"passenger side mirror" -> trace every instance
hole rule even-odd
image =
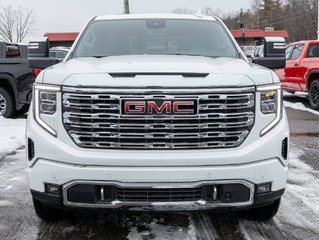
[[[254,63],[270,69],[272,69],[285,68],[286,64],[286,58],[285,53],[286,43],[284,38],[276,37],[268,37],[263,40],[264,49],[264,57],[259,57],[259,54],[256,54],[256,57],[251,61]]]

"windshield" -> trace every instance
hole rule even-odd
[[[124,20],[104,20],[92,22],[87,28],[80,40],[74,52],[73,57],[104,57],[109,56],[132,55],[188,55],[214,57],[222,57],[237,58],[238,54],[234,44],[222,25],[218,21],[195,20],[165,19],[128,19]]]

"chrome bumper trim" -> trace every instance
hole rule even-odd
[[[158,211],[199,210],[205,210],[223,207],[238,207],[249,206],[253,204],[254,200],[254,195],[255,189],[254,184],[244,180],[235,180],[213,181],[194,182],[178,183],[127,183],[107,181],[82,181],[73,181],[63,185],[63,201],[64,205],[69,207],[88,208],[94,208],[117,209],[123,207],[136,208],[130,210],[143,211],[147,210],[152,211]],[[249,201],[245,202],[235,203],[218,203],[220,202],[213,203],[202,200],[187,202],[124,202],[117,200],[115,200],[109,203],[101,203],[93,204],[79,203],[69,202],[67,196],[67,191],[72,187],[79,184],[106,185],[121,187],[132,187],[159,188],[165,189],[166,188],[193,188],[200,187],[204,185],[236,184],[242,184],[250,189],[250,196]]]

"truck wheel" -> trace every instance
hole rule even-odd
[[[309,99],[311,107],[312,108],[318,110],[319,110],[319,80],[314,80],[316,81],[313,81],[310,87],[309,92]]]
[[[263,221],[268,220],[274,217],[277,213],[280,205],[280,200],[282,199],[276,199],[272,204],[265,206],[247,210],[241,212],[241,216],[250,220]]]
[[[44,205],[39,201],[37,199],[33,198],[33,204],[35,212],[39,218],[45,221],[50,222],[55,222],[63,219],[64,217],[64,211],[59,209],[48,207]]]
[[[6,118],[10,118],[13,114],[15,109],[14,106],[14,102],[12,97],[8,91],[4,88],[0,87],[0,116],[2,116]]]

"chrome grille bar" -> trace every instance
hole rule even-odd
[[[212,89],[171,89],[143,90],[139,90],[111,89],[75,88],[63,87],[63,122],[66,130],[77,145],[84,148],[115,149],[197,149],[232,148],[238,147],[245,139],[253,126],[255,117],[255,87]],[[121,99],[131,99],[129,98],[142,100],[155,99],[198,99],[198,115],[188,116],[166,115],[121,115]]]

